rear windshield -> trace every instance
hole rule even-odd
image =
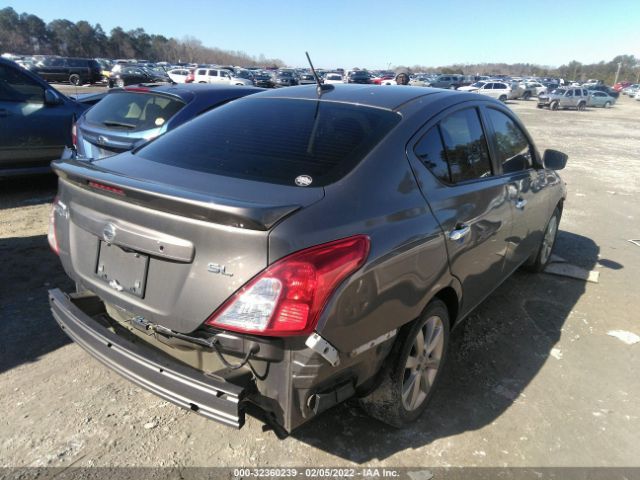
[[[396,125],[400,118],[398,114],[386,110],[324,101],[248,97],[218,108],[159,138],[135,153],[146,159],[197,171],[280,184],[294,185],[297,177],[308,176],[313,186],[324,186],[344,176]]]
[[[131,92],[115,92],[109,94],[86,113],[86,120],[93,124],[128,131],[142,131],[161,127],[186,104],[179,99],[151,93]]]

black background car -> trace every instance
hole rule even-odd
[[[87,83],[94,83],[102,81],[102,69],[99,63],[94,59],[66,57],[47,57],[33,64],[30,68],[32,72],[37,74],[45,80],[51,82],[68,82],[74,85],[81,85]]]
[[[38,76],[20,67],[13,62],[0,58],[0,176],[17,175],[31,173],[44,173],[50,171],[49,161],[59,158],[65,146],[71,145],[71,128],[73,121],[94,101],[88,98],[88,103],[73,100],[61,94]]]
[[[366,71],[360,70],[362,71],[355,71],[350,74],[348,78],[348,83],[367,84],[371,83],[371,75]]]
[[[294,73],[290,71],[279,71],[275,76],[274,86],[277,87],[295,86],[299,84],[298,79]]]
[[[254,80],[256,87],[271,88],[275,86],[273,77],[269,74],[265,73],[258,73],[254,75]]]
[[[122,68],[119,72],[112,73],[109,79],[108,84],[109,88],[118,87],[123,87],[129,85],[143,83],[166,82],[170,82],[170,78],[166,75],[151,69],[139,66],[127,66]]]

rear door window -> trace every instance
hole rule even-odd
[[[483,178],[493,175],[485,137],[477,110],[473,107],[453,113],[440,122],[440,127],[450,170],[452,182],[456,183]]]
[[[108,94],[103,100],[99,102],[86,113],[86,119],[89,123],[103,127],[118,129],[125,131],[141,131],[161,127],[185,105],[180,99],[152,93],[129,92],[125,91]]]
[[[450,174],[446,155],[438,125],[432,128],[419,140],[414,149],[415,154],[425,167],[429,169],[436,178],[447,184],[451,182]]]
[[[215,109],[166,134],[138,150],[136,154],[146,159],[191,170],[272,183],[295,185],[299,176],[310,176],[312,186],[323,186],[341,178],[357,165],[400,120],[399,115],[387,110],[332,102],[294,99],[277,99],[248,97]]]
[[[532,147],[529,143],[526,136],[515,122],[505,114],[493,108],[489,108],[485,110],[488,118],[493,128],[493,132],[491,139],[497,155],[497,160],[502,166],[503,173],[511,173],[529,169],[532,165]]]

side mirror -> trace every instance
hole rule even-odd
[[[565,168],[568,159],[568,155],[565,154],[559,151],[549,149],[545,151],[543,157],[543,163],[545,167],[554,170],[560,170]]]
[[[45,105],[51,106],[58,105],[62,103],[63,103],[62,98],[52,90],[50,89],[46,89],[44,93],[44,101]]]

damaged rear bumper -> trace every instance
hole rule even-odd
[[[114,333],[102,325],[81,308],[83,299],[70,297],[58,289],[49,290],[49,301],[53,316],[67,335],[90,354],[110,368],[137,385],[183,408],[192,410],[206,417],[232,427],[240,428],[244,425],[245,415],[243,407],[244,389],[221,378],[213,378],[175,360],[159,351],[139,343],[132,342]]]

